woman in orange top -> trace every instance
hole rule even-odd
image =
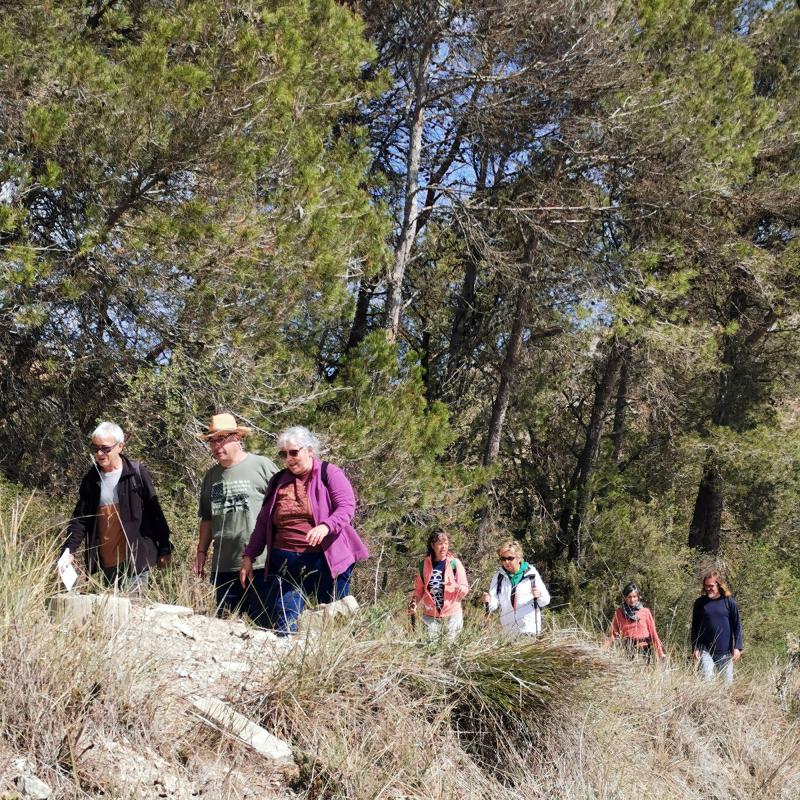
[[[640,654],[646,656],[650,660],[654,651],[658,657],[664,657],[664,651],[656,630],[654,618],[650,610],[642,605],[638,586],[632,582],[623,587],[623,603],[616,609],[611,629],[603,644],[603,648],[607,650],[615,639],[620,639],[632,655]]]
[[[414,590],[409,597],[409,613],[414,617],[417,610],[417,603],[421,601],[423,609],[422,619],[430,640],[438,639],[443,632],[451,642],[463,627],[463,617],[461,600],[466,596],[469,590],[468,580],[463,564],[449,549],[449,537],[442,531],[436,531],[428,537],[427,544],[428,554],[418,567]]]

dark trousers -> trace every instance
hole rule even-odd
[[[277,633],[284,634],[297,631],[297,619],[304,610],[306,599],[314,595],[319,603],[329,603],[348,595],[352,568],[352,564],[344,573],[333,579],[323,552],[311,552],[299,553],[285,550],[273,549],[270,556],[267,580],[273,624]]]
[[[222,616],[226,613],[246,613],[257,626],[264,627],[269,627],[269,607],[267,603],[267,589],[263,570],[254,570],[253,581],[244,590],[240,584],[238,572],[219,572],[214,575],[214,582],[216,590],[217,615]]]

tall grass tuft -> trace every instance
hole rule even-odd
[[[502,780],[509,776],[509,764],[539,745],[544,732],[555,726],[565,710],[577,706],[612,678],[617,670],[592,647],[577,641],[534,640],[529,638],[495,640],[484,636],[471,642],[462,649],[452,648],[445,662],[453,683],[451,724],[458,733],[463,748],[479,760],[483,767]]]
[[[488,796],[511,781],[504,752],[528,753],[536,737],[564,707],[590,695],[591,688],[609,675],[608,669],[599,672],[597,652],[572,642],[496,641],[484,635],[440,648],[409,639],[403,630],[390,624],[378,635],[367,619],[339,629],[331,627],[267,671],[254,695],[259,697],[258,713],[266,726],[294,742],[302,753],[301,783],[308,797],[372,798],[378,796],[439,797],[441,792],[469,790],[469,797]]]
[[[48,614],[48,601],[59,589],[54,569],[60,536],[54,536],[49,510],[32,495],[22,496],[4,485],[0,494],[0,689],[4,700],[0,707],[0,734],[11,751],[27,756],[50,786],[82,787],[85,777],[81,772],[81,756],[99,734],[112,738],[118,730],[143,730],[151,705],[148,682],[140,672],[121,673],[106,652],[112,633],[96,622],[79,628],[55,625]]]

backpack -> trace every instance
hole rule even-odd
[[[506,575],[505,571],[498,571],[496,585],[496,599],[499,607],[500,599],[500,595],[502,583]],[[521,585],[523,580],[529,580],[533,583],[535,583],[535,575],[525,575],[521,580],[517,586]],[[537,598],[533,598],[534,608],[538,608],[539,607]]]

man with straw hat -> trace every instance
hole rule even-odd
[[[239,425],[231,413],[214,414],[205,432],[196,437],[206,442],[216,463],[204,476],[200,494],[199,511],[200,520],[198,546],[192,567],[195,574],[203,575],[206,570],[209,549],[213,540],[214,546],[210,568],[210,576],[216,588],[217,613],[244,611],[259,625],[268,623],[264,602],[265,592],[263,569],[256,570],[252,583],[245,590],[240,586],[238,573],[243,551],[254,527],[270,479],[278,471],[276,466],[269,458],[246,452],[243,441],[252,431],[250,427]],[[263,556],[259,566],[264,566]]]

